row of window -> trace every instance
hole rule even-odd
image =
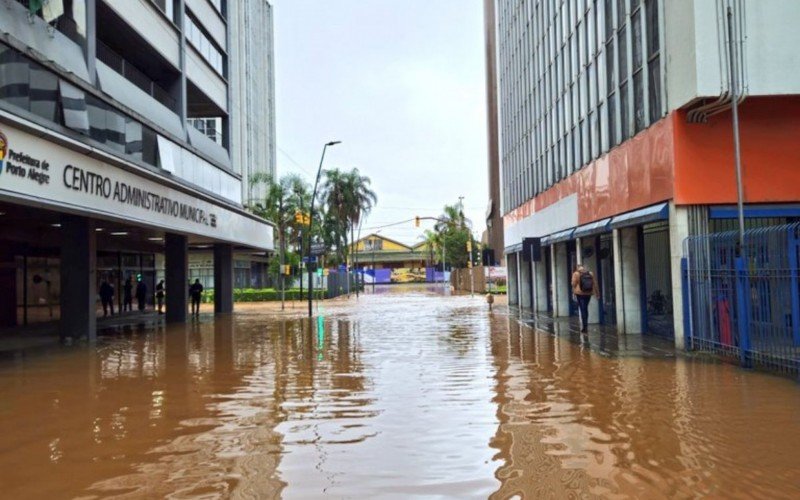
[[[500,0],[498,7],[498,27],[503,185],[503,207],[506,212],[543,191],[663,116],[658,0]]]
[[[45,119],[50,122],[64,126],[87,136],[117,152],[158,167],[157,141],[155,131],[108,106],[105,102],[62,80],[46,69],[10,47],[0,44],[0,100]]]
[[[224,76],[224,58],[220,49],[214,44],[206,33],[199,28],[191,16],[185,16],[186,24],[186,38],[198,51],[205,60],[222,76]]]

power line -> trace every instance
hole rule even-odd
[[[286,158],[298,168],[308,175],[311,176],[311,172],[304,167],[299,163],[292,158],[287,152],[278,146],[277,148],[279,152],[283,154]]]

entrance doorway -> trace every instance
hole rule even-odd
[[[608,325],[616,325],[615,284],[613,244],[613,237],[611,232],[597,237],[596,243],[598,250],[598,278],[600,286],[600,323]]]

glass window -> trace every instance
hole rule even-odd
[[[605,22],[605,39],[607,40],[612,38],[613,34],[614,21],[613,12],[613,0],[605,0],[604,18]]]
[[[616,94],[613,94],[608,97],[607,106],[609,147],[610,148],[619,143],[616,126],[617,122],[616,117]]]
[[[58,88],[58,80],[57,76],[35,63],[30,62],[30,111],[36,115],[54,123],[59,123]]]
[[[613,39],[606,44],[605,56],[606,54],[606,86],[609,91],[613,91],[617,86],[616,82],[615,59],[614,43]]]
[[[642,41],[641,10],[639,8],[633,15],[631,19],[632,39],[632,69],[635,71],[641,68],[643,59]]]
[[[618,59],[619,79],[620,83],[624,82],[627,78],[628,74],[627,59],[627,48],[626,27],[622,27],[619,31],[618,41],[619,45],[618,50]]]
[[[626,82],[621,85],[619,94],[620,106],[620,142],[627,140],[630,136],[629,119],[629,108],[628,87],[628,83]]]
[[[648,57],[651,57],[659,51],[659,27],[658,4],[657,0],[646,0],[645,5],[647,20],[647,25],[648,45],[647,49],[648,53]]]
[[[106,104],[93,96],[90,95],[86,97],[86,103],[89,117],[90,137],[98,142],[102,143],[106,143]]]
[[[0,45],[0,99],[17,107],[28,110],[30,105],[29,97],[30,93],[30,80],[29,67],[27,59],[16,51],[4,45]]]
[[[125,125],[125,152],[137,159],[142,160],[142,143],[143,139],[141,123],[130,118],[127,118]]]
[[[661,83],[660,58],[657,56],[648,63],[649,76],[649,93],[648,97],[649,103],[649,121],[652,123],[660,119],[662,115],[661,96]]]
[[[64,125],[69,128],[84,134],[89,135],[89,119],[85,93],[81,90],[63,81],[59,81],[60,96],[63,108]]]
[[[224,59],[221,52],[205,33],[198,27],[192,17],[187,15],[186,18],[186,35],[187,39],[201,55],[219,74],[224,76]]]
[[[639,70],[633,77],[634,103],[634,120],[635,132],[638,132],[644,129],[646,125],[645,120],[646,119],[645,115],[643,79],[644,71]]]
[[[158,161],[157,134],[153,130],[143,126],[142,129],[142,161],[151,165],[156,166]]]

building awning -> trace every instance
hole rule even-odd
[[[774,204],[766,204],[762,205],[746,205],[744,208],[744,216],[748,218],[768,218],[791,217],[800,217],[800,205]],[[709,210],[709,217],[712,219],[734,219],[738,218],[738,208],[734,205],[723,205],[721,206],[712,206]]]
[[[665,202],[618,215],[612,218],[610,224],[610,228],[616,228],[633,226],[656,221],[668,219],[669,205]]]
[[[607,218],[580,226],[575,229],[573,236],[574,238],[585,237],[603,233],[609,231],[610,229],[609,225],[611,221],[611,218]]]
[[[520,252],[522,251],[522,243],[517,243],[519,244],[512,245],[504,248],[504,255],[508,255]]]
[[[546,245],[567,241],[573,238],[573,234],[576,228],[571,228],[566,230],[554,233],[543,238],[542,238],[541,244]]]

